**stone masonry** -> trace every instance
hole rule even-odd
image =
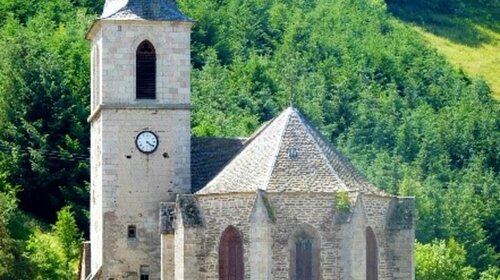
[[[107,0],[102,16],[94,23],[86,36],[91,42],[91,114],[88,119],[91,127],[91,142],[90,245],[86,243],[80,270],[80,279],[137,280],[295,279],[336,280],[414,280],[414,198],[390,196],[366,180],[354,167],[297,109],[290,107],[264,125],[248,139],[191,138],[190,57],[190,34],[193,22],[178,10],[173,0]],[[136,93],[137,73],[140,64],[138,46],[147,40],[154,49],[154,98],[145,98]],[[138,135],[146,130],[157,136],[158,147],[150,152],[140,151],[136,143]]]
[[[161,244],[158,228],[158,206],[161,201],[175,201],[176,194],[190,192],[190,55],[189,49],[191,21],[148,21],[134,18],[107,16],[96,21],[86,36],[92,41],[92,72],[91,115],[89,119],[91,127],[91,273],[96,274],[99,270],[103,279],[138,279],[141,267],[150,271],[150,279],[160,279]],[[156,53],[156,98],[152,100],[135,99],[136,51],[139,44],[147,39],[154,45]],[[153,131],[158,137],[159,147],[154,154],[145,154],[138,151],[135,145],[135,137],[143,130]],[[129,237],[128,229],[134,230],[134,237]]]

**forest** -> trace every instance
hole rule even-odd
[[[457,13],[472,9],[490,11],[486,20],[500,33],[500,0],[413,0],[258,0],[176,0],[184,14],[196,20],[192,35],[192,136],[245,137],[292,103],[312,121],[328,139],[338,147],[369,180],[389,193],[416,197],[416,280],[500,279],[500,103],[493,98],[490,86],[482,78],[470,76],[451,64],[419,34],[394,13],[396,7],[410,2],[444,14]],[[75,279],[81,241],[88,237],[89,177],[89,126],[87,122],[90,101],[89,42],[85,40],[85,33],[102,10],[104,0],[0,0],[0,279]]]

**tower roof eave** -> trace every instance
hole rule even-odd
[[[100,19],[110,19],[133,20],[169,21],[179,21],[192,22],[192,20],[181,12],[177,7],[173,0],[107,0],[105,4],[103,12]]]

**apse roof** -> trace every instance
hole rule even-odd
[[[101,18],[102,19],[118,19],[141,20],[168,21],[191,21],[191,19],[184,15],[177,7],[174,0],[106,0]]]
[[[249,139],[245,142],[242,148],[207,185],[196,193],[201,194],[241,193],[255,192],[260,189],[269,192],[324,192],[355,191],[383,195],[387,195],[366,180],[340,152],[328,141],[293,107],[289,107],[277,117],[266,124]]]

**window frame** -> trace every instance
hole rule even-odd
[[[289,241],[289,279],[296,280],[302,280],[297,273],[297,242],[301,239],[306,238],[310,241],[311,245],[310,252],[311,261],[310,266],[311,274],[309,279],[316,280],[320,279],[321,270],[320,261],[321,246],[320,245],[320,238],[316,230],[312,227],[308,225],[302,225],[290,236]]]
[[[135,96],[136,100],[153,100],[157,99],[157,56],[156,49],[152,43],[148,40],[143,40],[138,46],[136,50],[136,91]]]
[[[219,246],[219,280],[243,280],[245,272],[244,267],[244,252],[243,239],[241,234],[239,230],[234,226],[230,225],[224,231],[221,235]]]

